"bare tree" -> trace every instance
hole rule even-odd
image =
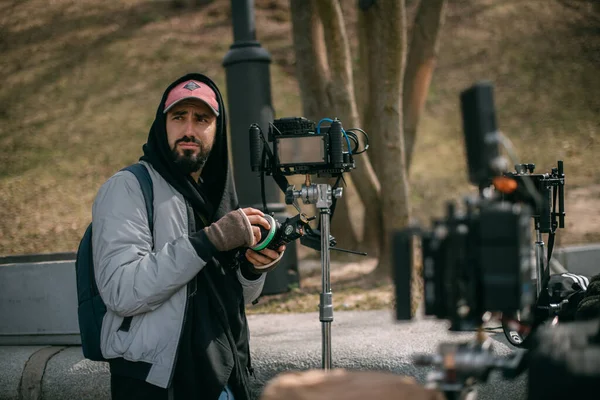
[[[370,152],[354,157],[358,167],[346,178],[349,183],[333,223],[332,232],[346,248],[348,241],[356,243],[360,236],[364,237],[362,244],[372,252],[371,245],[376,245],[379,262],[376,273],[382,276],[390,274],[390,240],[392,232],[405,227],[410,218],[408,171],[408,162],[414,143],[418,121],[425,100],[434,66],[438,34],[443,21],[445,0],[430,0],[421,2],[416,16],[409,53],[408,46],[406,12],[404,1],[390,0],[360,0],[358,19],[359,44],[358,49],[360,79],[354,79],[353,60],[340,0],[291,0],[291,6],[297,74],[302,94],[304,114],[311,119],[318,120],[326,115],[340,118],[346,127],[363,127],[370,134]],[[353,198],[354,190],[368,211],[362,224],[363,235],[356,234],[356,229],[339,229],[349,215],[348,199]],[[410,149],[405,147],[405,130],[409,133]],[[355,98],[357,90],[363,95],[360,101]]]
[[[346,127],[359,127],[360,123],[354,92],[350,50],[339,0],[291,0],[292,17],[297,75],[302,92],[304,115],[317,121],[325,115],[338,117]],[[353,197],[355,190],[366,207],[379,208],[379,183],[367,156],[356,157],[357,167],[351,176],[346,176],[346,194],[337,205],[333,222],[333,230],[338,233],[338,241],[346,248],[356,248],[359,241],[357,222],[350,214],[347,199]]]
[[[291,0],[291,9],[295,11],[291,12],[293,31],[293,41],[296,57],[296,73],[302,92],[303,113],[306,118],[317,121],[323,109],[330,110],[330,104],[326,92],[326,84],[329,79],[329,71],[325,44],[322,39],[323,33],[323,26],[317,13],[314,0]]]
[[[382,235],[379,236],[380,246],[380,257],[377,271],[381,274],[390,274],[390,239],[393,232],[406,226],[410,218],[409,189],[405,161],[402,116],[402,100],[404,67],[406,54],[406,13],[403,1],[379,0],[368,7],[364,7],[359,15],[359,23],[362,33],[361,53],[367,56],[361,65],[365,72],[363,76],[368,77],[367,102],[365,109],[364,125],[372,132],[372,147],[370,151],[375,161],[374,168],[382,187],[379,206],[383,224]]]

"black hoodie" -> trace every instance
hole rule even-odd
[[[144,154],[141,159],[149,162],[160,174],[169,183],[182,194],[196,212],[203,213],[209,222],[214,222],[230,211],[239,207],[228,158],[226,112],[221,94],[214,82],[202,74],[192,73],[179,78],[166,89],[160,103],[146,143],[143,147]],[[219,106],[219,115],[217,119],[217,129],[214,143],[209,157],[202,171],[202,191],[192,177],[181,172],[170,156],[171,150],[168,144],[166,129],[166,116],[164,112],[164,105],[169,92],[178,84],[191,79],[203,82],[212,88],[216,95]]]
[[[214,82],[202,74],[192,73],[181,77],[171,84],[165,91],[156,113],[156,117],[150,130],[147,142],[143,147],[144,154],[140,159],[149,162],[160,175],[185,197],[190,217],[190,234],[217,220],[230,211],[239,207],[228,158],[226,123],[226,112],[221,94]],[[188,301],[183,331],[180,340],[175,371],[171,384],[175,389],[175,398],[190,398],[217,399],[226,384],[230,386],[237,400],[246,400],[249,396],[247,384],[250,365],[248,330],[242,288],[235,271],[239,266],[238,258],[231,252],[217,254],[188,286]],[[208,159],[202,170],[200,183],[194,181],[192,177],[181,172],[170,156],[171,150],[168,144],[164,108],[165,101],[171,89],[180,83],[192,79],[210,86],[217,96],[219,111],[215,140]]]

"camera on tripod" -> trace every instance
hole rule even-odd
[[[293,175],[298,174],[313,175],[329,177],[338,176],[355,168],[352,152],[357,150],[358,142],[356,135],[351,130],[345,131],[340,121],[336,119],[332,120],[328,119],[322,120],[317,125],[312,121],[302,117],[290,117],[275,120],[269,127],[268,140],[273,146],[273,153],[268,146],[260,128],[257,124],[253,124],[250,128],[251,167],[253,171],[263,171],[269,175]],[[298,149],[307,148],[312,150],[303,154],[303,160],[297,161],[295,155]],[[330,122],[330,127],[321,128],[322,122]],[[350,140],[354,140],[355,146],[352,150],[350,146]],[[346,143],[347,151],[343,149]]]
[[[368,135],[361,128],[344,129],[341,122],[337,119],[324,118],[317,123],[301,117],[279,118],[269,125],[267,139],[258,124],[252,124],[249,129],[251,169],[260,173],[264,211],[270,223],[270,231],[261,228],[261,241],[253,248],[259,251],[265,248],[276,248],[299,238],[300,243],[321,252],[322,276],[322,291],[320,295],[319,318],[322,324],[322,365],[324,369],[331,369],[331,324],[333,320],[333,305],[330,281],[330,249],[362,255],[366,253],[337,248],[335,238],[330,235],[330,225],[337,201],[342,195],[342,188],[338,186],[343,174],[355,168],[353,156],[365,152],[368,147]],[[264,191],[264,175],[271,175],[285,195],[286,204],[294,205],[299,214],[280,223],[268,214]],[[308,223],[317,216],[309,218],[301,210],[298,204],[298,199],[307,204],[314,204],[319,211],[319,226],[314,230]],[[299,190],[288,183],[286,176],[304,174],[305,181]],[[312,184],[311,175],[337,179],[333,187],[327,183]],[[364,136],[364,147],[359,151],[360,144],[356,131]],[[301,154],[302,159],[298,161],[296,157],[303,148],[309,150]],[[324,122],[330,126],[322,126]],[[272,143],[273,151],[268,143]]]
[[[324,118],[317,123],[302,117],[288,117],[274,120],[270,125],[266,138],[259,124],[252,124],[249,129],[251,170],[261,173],[261,181],[264,190],[264,175],[271,175],[285,195],[285,204],[294,205],[299,214],[280,223],[270,216],[275,223],[271,225],[271,231],[261,231],[263,240],[256,245],[254,249],[273,248],[300,238],[302,245],[321,251],[321,226],[314,230],[308,223],[317,217],[308,217],[300,211],[297,200],[301,200],[306,204],[315,204],[318,209],[332,208],[329,215],[333,216],[336,200],[342,196],[342,188],[338,186],[343,174],[355,168],[354,155],[360,154],[368,149],[368,135],[361,128],[344,129],[340,120]],[[333,187],[325,184],[321,185],[311,183],[311,175],[338,178]],[[305,182],[299,190],[288,183],[286,176],[301,174],[306,176]],[[366,254],[336,248],[337,242],[333,236],[328,235],[330,249],[364,255]],[[364,148],[359,151],[360,143],[355,131],[363,134],[365,142]],[[263,200],[265,211],[267,207],[263,190]],[[308,149],[298,157],[298,152],[302,149]]]

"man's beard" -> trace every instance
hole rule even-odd
[[[186,136],[175,142],[175,145],[171,152],[171,155],[174,162],[184,174],[188,175],[197,172],[205,165],[210,153],[210,149],[194,138],[190,138]],[[199,147],[199,152],[195,154],[195,150],[187,149],[183,150],[183,154],[180,154],[177,148],[178,144],[182,142],[189,142],[196,143]]]

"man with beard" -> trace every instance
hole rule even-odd
[[[248,381],[251,370],[248,328],[244,306],[256,299],[262,290],[266,273],[276,266],[284,251],[283,246],[276,251],[265,249],[258,253],[247,248],[260,241],[260,226],[268,229],[269,225],[262,212],[252,208],[240,209],[232,178],[228,155],[225,111],[221,94],[212,80],[202,74],[188,74],[173,82],[163,94],[140,161],[148,170],[153,186],[154,225],[149,224],[142,190],[135,176],[130,171],[121,171],[112,176],[100,189],[93,205],[93,234],[92,239],[95,279],[107,311],[102,323],[101,344],[102,355],[109,361],[111,376],[111,394],[113,399],[229,399],[244,400],[249,398]]]

